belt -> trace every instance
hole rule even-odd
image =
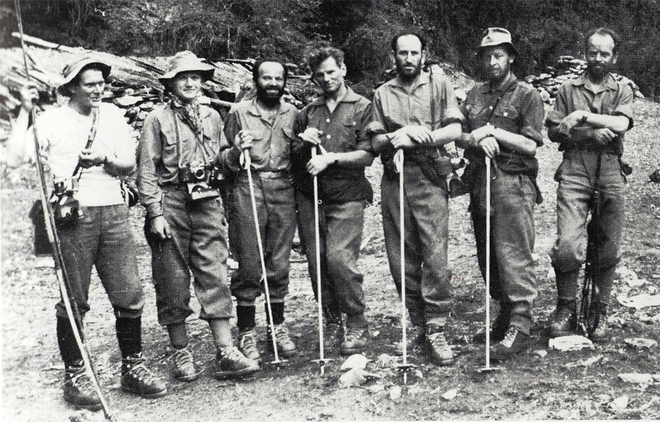
[[[289,172],[287,171],[253,171],[253,174],[258,175],[260,178],[267,179],[288,178]],[[238,175],[241,178],[247,178],[247,170],[241,170]]]
[[[187,191],[187,185],[185,184],[163,184],[165,185],[160,185],[161,190],[166,191]]]

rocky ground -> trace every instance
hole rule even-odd
[[[614,338],[607,344],[571,353],[549,348],[546,330],[556,297],[548,253],[556,236],[555,185],[552,176],[561,159],[555,145],[548,143],[538,151],[541,167],[539,184],[546,201],[536,208],[536,271],[540,294],[535,309],[534,346],[520,357],[497,366],[497,372],[478,372],[484,365],[484,349],[470,340],[484,325],[484,289],[477,268],[473,236],[468,218],[466,197],[451,201],[450,262],[454,272],[456,306],[448,326],[448,338],[458,357],[453,367],[435,367],[423,356],[410,357],[417,366],[404,386],[401,375],[389,366],[394,360],[393,343],[400,338],[399,305],[385,255],[379,208],[378,179],[381,167],[375,164],[368,172],[377,192],[374,205],[367,208],[365,235],[369,240],[362,253],[359,266],[363,272],[372,340],[366,356],[373,361],[366,368],[371,375],[363,385],[345,388],[339,384],[343,359],[333,352],[324,377],[320,377],[317,363],[315,307],[305,263],[295,253],[291,271],[291,292],[288,304],[288,321],[301,353],[280,368],[265,363],[260,373],[247,380],[218,382],[206,371],[197,382],[182,384],[169,377],[170,353],[166,333],[156,322],[154,294],[150,276],[149,251],[141,231],[143,211],[136,207],[132,221],[139,244],[140,273],[148,299],[143,320],[145,353],[156,373],[168,382],[169,395],[154,402],[129,396],[119,391],[119,357],[110,305],[95,275],[90,295],[92,310],[86,319],[87,338],[111,408],[119,420],[161,421],[276,420],[578,419],[657,419],[660,414],[660,369],[657,343],[660,339],[660,306],[634,308],[620,304],[641,294],[657,295],[660,284],[660,194],[659,185],[648,182],[648,174],[657,168],[660,146],[656,143],[660,105],[642,100],[635,103],[636,125],[626,138],[626,158],[634,168],[629,184],[623,256],[613,295],[609,323]],[[62,367],[55,339],[54,305],[59,296],[50,258],[35,258],[31,250],[31,224],[26,214],[37,194],[33,167],[26,167],[2,174],[2,410],[6,421],[103,420],[102,415],[74,410],[64,403],[61,392]],[[200,364],[209,366],[215,356],[206,324],[195,318],[189,319],[193,347]],[[257,325],[262,337],[259,345],[265,348],[265,319],[261,315]]]

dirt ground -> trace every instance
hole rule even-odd
[[[151,283],[149,251],[141,231],[143,210],[135,208],[132,222],[139,245],[139,268],[147,299],[143,321],[145,354],[155,372],[165,380],[170,394],[154,402],[127,395],[119,390],[119,355],[110,305],[95,275],[90,295],[91,310],[86,319],[86,333],[111,409],[119,420],[162,421],[283,420],[578,419],[656,419],[660,417],[660,372],[658,345],[647,348],[627,344],[626,339],[641,338],[660,341],[660,306],[638,309],[621,306],[616,297],[658,293],[660,285],[660,186],[649,182],[647,175],[659,165],[660,149],[657,139],[660,104],[640,101],[635,104],[636,125],[626,138],[626,158],[634,168],[629,184],[623,257],[612,298],[609,322],[613,340],[592,350],[565,352],[549,349],[546,328],[557,298],[548,253],[556,237],[555,182],[551,178],[561,159],[555,144],[548,143],[537,152],[541,165],[539,184],[546,201],[536,208],[536,270],[539,294],[535,307],[534,346],[526,353],[498,366],[498,372],[480,373],[485,361],[483,346],[472,343],[471,337],[484,326],[484,286],[477,269],[474,241],[468,217],[466,196],[451,202],[450,227],[450,264],[454,272],[455,308],[448,326],[448,338],[457,356],[454,366],[438,368],[418,354],[409,359],[418,366],[404,386],[397,370],[372,363],[366,369],[377,376],[360,387],[342,388],[338,382],[343,359],[333,352],[324,378],[315,362],[317,355],[316,308],[305,263],[295,253],[291,271],[291,293],[288,300],[287,319],[301,353],[279,369],[266,363],[255,377],[239,381],[216,381],[207,370],[195,383],[179,383],[169,375],[170,353],[166,332],[156,323],[154,291]],[[26,214],[37,194],[33,167],[24,167],[2,175],[2,409],[5,421],[33,421],[102,420],[102,414],[76,411],[62,401],[61,384],[63,368],[56,345],[54,307],[58,294],[51,258],[36,258],[31,251],[31,224]],[[400,338],[400,307],[385,255],[379,208],[379,164],[368,170],[377,194],[373,206],[368,207],[364,235],[370,239],[361,254],[360,267],[363,272],[372,340],[366,357],[386,363],[394,353],[393,343]],[[215,354],[206,324],[194,317],[189,320],[193,348],[200,364],[209,366]],[[656,375],[641,383],[624,382],[618,375],[629,373]],[[265,318],[259,314],[260,348],[265,349]],[[635,277],[646,282],[630,286]]]

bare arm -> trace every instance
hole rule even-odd
[[[26,161],[27,151],[27,137],[30,114],[38,98],[38,92],[35,85],[28,84],[21,89],[21,108],[18,116],[14,123],[9,137],[7,143],[8,148],[7,151],[6,163],[8,167],[13,168],[17,167]]]

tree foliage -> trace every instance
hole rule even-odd
[[[623,38],[618,71],[634,79],[645,94],[654,97],[660,96],[660,60],[654,50],[660,43],[660,0],[304,0],[193,0],[186,2],[170,0],[22,0],[26,32],[58,42],[108,50],[120,54],[171,54],[182,49],[189,49],[202,56],[242,58],[276,54],[294,62],[301,62],[310,47],[322,44],[335,44],[346,51],[350,79],[372,86],[381,71],[390,65],[389,38],[401,28],[413,27],[428,33],[430,55],[454,64],[468,73],[476,75],[478,70],[473,55],[486,27],[503,26],[510,30],[520,54],[515,70],[520,76],[540,72],[560,55],[580,56],[583,48],[583,34],[591,28],[607,25],[619,31]],[[1,35],[4,45],[14,41],[8,35],[16,24],[7,2],[0,5],[0,18],[3,22]]]

